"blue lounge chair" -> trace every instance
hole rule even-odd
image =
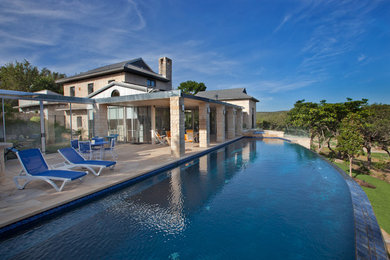
[[[62,191],[65,184],[76,179],[80,179],[85,176],[87,172],[64,170],[69,168],[66,168],[63,167],[54,169],[50,169],[48,165],[42,155],[41,151],[36,148],[24,150],[17,152],[17,156],[23,168],[19,176],[14,176],[14,181],[18,189],[24,189],[26,185],[30,182],[34,180],[41,180],[45,181],[54,187],[58,191]],[[18,180],[23,178],[26,182],[20,187]],[[52,181],[63,181],[61,187],[59,187]]]
[[[109,168],[113,169],[117,163],[114,161],[92,160],[85,160],[76,150],[71,147],[66,147],[68,148],[63,148],[58,150],[59,153],[63,156],[66,161],[67,164],[74,167],[82,167],[86,168],[91,171],[94,175],[99,176],[101,172],[104,168]],[[97,172],[92,168],[99,168],[98,172]]]

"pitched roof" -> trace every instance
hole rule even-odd
[[[213,90],[207,91],[202,91],[197,93],[196,96],[203,97],[211,99],[220,100],[235,100],[250,99],[256,102],[260,101],[253,97],[248,95],[245,88],[234,88],[232,89]]]
[[[97,68],[72,76],[60,79],[55,82],[58,83],[64,83],[84,79],[115,73],[121,72],[125,71],[140,75],[145,76],[163,81],[169,81],[168,79],[159,74],[155,72],[144,62],[142,58],[135,59],[124,61],[118,63],[112,64]]]

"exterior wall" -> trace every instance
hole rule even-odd
[[[252,117],[254,116],[254,125],[256,128],[256,103],[255,101],[246,99],[248,100],[219,100],[221,101],[232,104],[236,105],[241,106],[243,107],[242,112],[242,116],[243,128],[248,129],[252,128],[251,122]],[[253,115],[252,110],[253,107],[254,111],[255,114]]]
[[[149,78],[146,76],[142,76],[126,72],[125,75],[125,82],[144,86],[147,86],[147,81],[148,79],[155,80],[156,84],[156,89],[167,90],[172,90],[171,81],[167,82],[163,82],[156,79],[150,78]]]
[[[227,127],[227,138],[229,139],[234,138],[236,134],[235,133],[236,126],[235,125],[235,117],[236,117],[235,113],[235,109],[230,107],[228,107],[226,111]]]
[[[199,107],[199,147],[208,147],[210,142],[210,116],[209,112],[210,108],[209,107],[209,103],[202,103]]]
[[[171,140],[171,154],[175,157],[180,157],[184,155],[185,151],[185,143],[184,139],[185,125],[185,118],[184,111],[182,111],[182,107],[184,104],[184,98],[176,96],[170,98],[170,106]]]
[[[88,96],[88,84],[93,82],[94,86],[93,92],[94,91],[96,91],[107,85],[109,80],[114,80],[118,82],[124,82],[125,80],[125,74],[123,71],[122,73],[118,73],[110,75],[107,75],[91,79],[79,80],[69,83],[64,83],[63,87],[64,89],[64,96],[70,96],[70,87],[74,86],[75,88],[75,96],[78,97],[84,97]]]
[[[224,142],[225,140],[225,113],[226,113],[225,109],[226,109],[224,105],[218,105],[216,109],[216,141],[219,142]]]
[[[73,133],[74,135],[74,131],[82,130],[81,131],[81,135],[83,140],[87,140],[88,138],[89,127],[88,126],[88,119],[87,110],[72,110],[72,127]],[[69,111],[70,110],[66,111],[66,119],[65,117],[66,128],[69,128],[70,130],[70,115]],[[77,118],[80,117],[82,118],[82,122],[81,127],[78,127],[77,124]],[[76,139],[78,137],[73,135],[73,138],[74,139]]]
[[[111,97],[111,93],[115,90],[119,91],[120,95],[120,96],[133,95],[138,94],[145,93],[144,91],[127,88],[119,86],[111,86],[113,87],[109,88],[102,92],[92,97],[93,98],[102,98]]]

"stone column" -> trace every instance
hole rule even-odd
[[[184,98],[177,96],[170,98],[170,114],[171,136],[171,154],[176,157],[181,157],[185,152],[184,130],[185,126],[184,123],[185,116],[183,106],[184,108]]]
[[[242,111],[243,110],[239,109],[237,110],[236,111],[236,135],[239,136],[242,134]]]
[[[227,138],[230,139],[234,138],[235,136],[235,109],[231,107],[230,106],[227,110]]]
[[[225,141],[225,117],[224,110],[226,114],[225,108],[226,109],[224,105],[218,105],[216,108],[216,142],[217,142],[221,143]]]
[[[200,104],[199,107],[199,147],[203,147],[207,148],[209,146],[210,142],[210,115],[209,113],[210,109],[209,104],[204,102],[205,103]]]
[[[155,118],[156,120],[155,114],[156,110],[154,105],[152,105],[151,108],[151,136],[152,144],[155,144],[156,143],[155,136],[156,125],[156,121]]]
[[[98,136],[104,136],[108,135],[108,117],[107,112],[108,114],[108,109],[106,104],[94,104],[93,108],[94,110],[94,123],[95,135]]]

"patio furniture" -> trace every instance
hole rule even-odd
[[[167,144],[170,145],[170,141],[169,138],[163,135],[160,135],[156,130],[155,132],[155,137],[159,144],[165,144],[163,145]]]
[[[117,163],[114,161],[92,160],[86,160],[74,149],[70,147],[66,147],[68,148],[63,148],[58,150],[58,151],[63,157],[66,161],[66,162],[69,166],[78,167],[82,167],[86,168],[91,171],[94,175],[99,176],[101,172],[104,168],[109,168],[113,169]],[[92,168],[99,168],[98,172],[97,172]]]
[[[82,154],[84,158],[91,160],[93,157],[93,152],[94,152],[92,148],[91,143],[90,141],[79,141],[79,150],[80,154]]]
[[[58,192],[62,190],[65,184],[76,179],[80,179],[88,173],[86,172],[75,171],[65,170],[70,168],[64,167],[54,169],[50,169],[48,165],[42,155],[41,151],[36,148],[32,149],[23,150],[17,152],[17,156],[23,168],[19,176],[14,176],[14,181],[18,189],[24,189],[26,185],[30,182],[34,180],[41,180],[45,181],[54,187]],[[59,187],[52,181],[63,181],[62,185]],[[22,186],[20,186],[18,180],[22,179],[26,181]]]
[[[104,148],[104,157],[106,152],[107,152],[111,153],[113,160],[117,160],[118,156],[118,155],[115,150],[115,138],[112,138],[110,142],[110,146],[106,148]]]
[[[79,148],[79,140],[77,139],[72,140],[70,141],[71,145],[71,147],[78,150]]]
[[[93,153],[94,154],[99,153],[99,157],[97,157],[101,160],[103,159],[104,151],[104,145],[108,144],[110,142],[104,141],[103,137],[98,139],[94,140],[91,141],[91,145]]]

